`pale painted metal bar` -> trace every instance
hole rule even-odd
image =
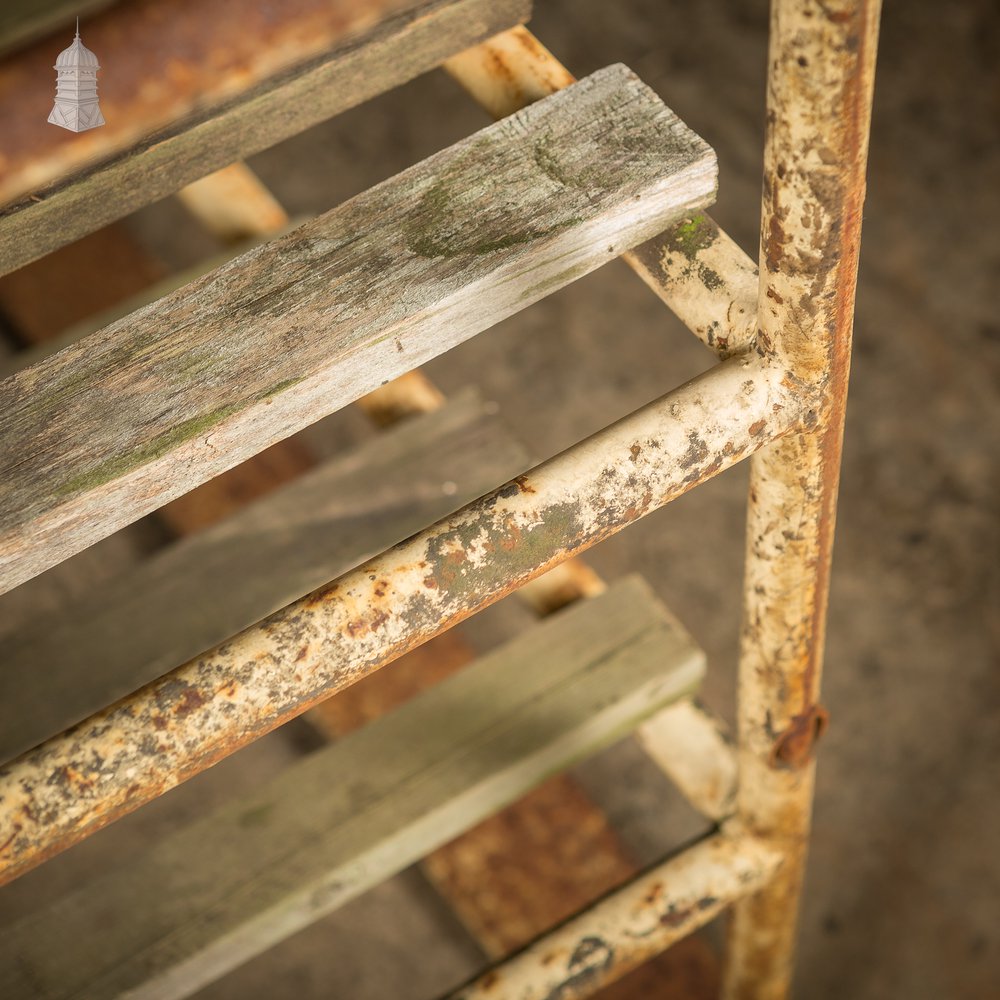
[[[697,212],[640,246],[624,254],[623,259],[705,344],[725,358],[750,349],[756,332],[757,266],[705,212]],[[574,76],[522,25],[504,32],[444,62],[444,68],[492,117],[500,119],[574,82]]]
[[[288,215],[274,196],[246,163],[237,162],[214,172],[180,189],[177,193],[177,198],[205,229],[223,242],[230,243],[272,235],[286,227],[290,221]]]
[[[648,755],[673,782],[698,812],[717,822],[727,819],[735,810],[737,790],[737,756],[733,740],[723,722],[696,701],[683,701],[666,709],[637,730],[638,741]]]
[[[531,464],[525,449],[508,434],[487,403],[472,389],[463,391],[436,412],[404,423],[316,466],[298,478],[224,519],[164,548],[128,572],[114,576],[60,607],[58,616],[38,615],[0,637],[0,702],[7,716],[0,732],[0,762],[9,760],[290,603],[525,470]]]
[[[455,52],[528,18],[531,0],[429,0],[383,21],[362,37],[345,40],[334,49],[258,84],[220,105],[213,106],[127,148],[97,165],[90,165],[20,201],[0,209],[0,274],[5,274],[228,165],[271,146],[430,69]]]
[[[703,342],[724,358],[743,353],[750,348],[756,331],[757,266],[705,212],[695,214],[623,256],[627,263]],[[699,811],[716,820],[731,814],[735,798],[735,755],[719,721],[697,705],[678,705],[640,729],[638,736],[643,747]],[[446,61],[443,68],[494,118],[500,119],[573,83],[575,78],[524,26],[516,27]],[[576,580],[577,569],[569,562],[560,567],[562,577],[548,581],[543,577],[522,589],[527,600],[543,608],[579,593],[598,593],[600,580]]]
[[[568,557],[600,541],[732,465],[797,425],[803,414],[781,368],[747,356],[731,359],[351,572],[18,759],[0,771],[0,879],[9,880],[235,751],[345,686],[484,607]]]
[[[787,859],[776,881],[734,908],[725,985],[727,1000],[779,1000],[789,995],[798,907],[809,830],[814,778],[813,747],[826,722],[819,700],[825,622],[848,375],[879,14],[879,0],[773,0],[771,22],[761,245],[758,351],[773,350],[791,370],[808,408],[809,426],[762,451],[752,460],[747,533],[747,558],[739,681],[739,769],[738,816],[744,828],[781,852]]]
[[[764,885],[779,871],[783,860],[779,851],[754,838],[718,833],[648,871],[545,936],[514,957],[492,968],[466,987],[450,995],[450,1000],[551,1000],[573,1000],[591,995],[716,917],[727,905]]]
[[[704,673],[704,656],[639,577],[621,580],[597,599],[540,623],[394,711],[283,770],[274,780],[229,802],[5,928],[0,940],[0,996],[50,1000],[120,998],[167,1000],[187,996],[386,879],[530,790],[550,775],[609,745],[656,709],[693,691]]]
[[[313,422],[575,280],[715,196],[716,157],[627,67],[600,70],[583,81],[475,134],[272,243],[257,248],[175,293],[0,384],[0,570],[5,591]]]

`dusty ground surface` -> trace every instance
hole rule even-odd
[[[1000,282],[1000,75],[1000,17],[992,0],[971,0],[960,6],[890,3],[884,17],[831,612],[824,699],[834,720],[822,746],[814,837],[803,913],[796,995],[805,998],[980,998],[994,994],[1000,975],[1000,798],[995,794],[1000,756],[1000,468],[1000,328],[994,295]],[[429,372],[448,391],[474,380],[500,403],[506,420],[540,458],[552,454],[707,367],[712,360],[623,266],[615,263],[435,362]],[[579,76],[610,62],[626,62],[717,149],[722,172],[717,218],[751,252],[756,248],[767,24],[765,2],[537,0],[533,29]],[[476,948],[412,872],[369,895],[204,992],[205,997],[424,997],[460,979],[478,962]],[[592,561],[609,579],[638,569],[688,625],[710,655],[707,700],[723,714],[731,714],[739,605],[745,470],[737,468],[594,551]],[[253,165],[293,214],[319,212],[485,123],[451,81],[435,73],[256,158]],[[0,895],[0,921],[74,881],[97,859],[140,847],[146,837],[203,810],[207,803],[278,769],[293,751],[278,734],[38,873]],[[634,747],[626,745],[579,770],[641,858],[654,857],[688,821]],[[137,216],[135,228],[174,267],[217,248],[170,202]],[[114,572],[155,540],[138,528],[89,557],[99,572]],[[14,609],[78,587],[69,571],[39,583]],[[338,443],[362,432],[347,416],[330,427]]]

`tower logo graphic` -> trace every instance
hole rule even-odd
[[[57,72],[57,92],[53,108],[48,118],[48,122],[75,132],[80,132],[106,124],[98,103],[96,74],[100,67],[96,55],[82,44],[79,32],[79,18],[77,18],[76,36],[72,44],[58,55],[54,68]]]

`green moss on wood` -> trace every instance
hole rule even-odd
[[[94,489],[161,457],[182,443],[196,437],[215,426],[228,417],[246,408],[247,404],[233,403],[189,419],[163,432],[144,445],[126,454],[117,456],[70,479],[55,491],[58,496],[65,496]],[[305,376],[297,376],[280,381],[258,392],[251,398],[251,402],[260,402],[277,396],[303,380]]]
[[[159,458],[182,443],[198,436],[240,410],[241,405],[231,404],[185,421],[155,437],[147,443],[136,449],[108,460],[68,480],[55,490],[56,495],[65,496],[91,490],[127,474],[144,465]]]
[[[665,245],[668,250],[682,254],[689,260],[693,262],[700,251],[709,247],[714,243],[717,235],[717,230],[714,224],[703,212],[698,214],[677,224],[666,234]]]

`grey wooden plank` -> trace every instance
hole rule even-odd
[[[212,172],[262,150],[434,68],[450,56],[528,18],[531,0],[428,0],[383,21],[363,35],[345,40],[328,52],[277,75],[219,105],[208,108],[142,140],[125,151],[85,168],[0,210],[0,275],[15,269],[167,195]]]
[[[437,411],[403,423],[344,455],[329,461],[222,522],[173,545],[135,569],[107,582],[53,617],[30,621],[0,641],[0,761],[9,759],[202,652],[523,471],[530,464],[526,451],[510,437],[475,390],[467,389]]]
[[[124,299],[120,299],[112,306],[62,329],[43,339],[38,339],[7,356],[0,357],[0,380],[40,362],[82,339],[177,290],[243,253],[265,242],[265,236],[244,240],[179,272],[171,274]],[[272,237],[283,235],[307,221],[307,217],[299,217]]]
[[[0,383],[0,409],[6,418],[0,431],[0,587],[6,590],[385,382],[435,356],[589,271],[713,198],[716,182],[715,155],[625,67],[610,67],[460,142],[275,242],[253,250],[154,304]]]
[[[117,868],[9,928],[0,944],[0,994],[6,997],[130,996],[163,998],[184,996],[388,877],[571,763],[619,738],[650,714],[694,689],[705,670],[703,656],[639,577],[615,584],[606,594],[560,612],[403,707],[289,769],[279,779],[158,844],[136,862]]]

